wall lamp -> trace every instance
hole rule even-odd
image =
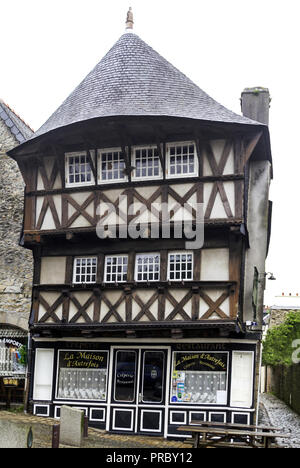
[[[274,273],[268,272],[264,273],[264,276],[267,277],[268,280],[276,280],[276,279],[273,274]]]

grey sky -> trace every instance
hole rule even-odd
[[[266,304],[276,303],[275,294],[300,292],[298,265],[300,258],[298,243],[300,222],[298,212],[300,159],[298,139],[300,105],[298,87],[300,82],[299,65],[299,20],[297,0],[253,0],[249,2],[242,0],[188,0],[184,3],[180,0],[87,0],[83,2],[78,0],[0,0],[1,34],[1,48],[0,97],[16,111],[36,131],[113,45],[125,30],[126,13],[130,5],[133,9],[136,33],[158,52],[215,99],[233,111],[240,113],[240,93],[245,87],[258,86],[269,87],[272,99],[270,113],[270,127],[274,166],[274,179],[272,183],[271,195],[274,205],[271,246],[267,263],[267,271],[272,271],[278,280],[267,283]]]

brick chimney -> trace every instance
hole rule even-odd
[[[244,116],[261,123],[268,125],[269,123],[269,118],[270,96],[268,88],[256,87],[252,88],[245,88],[241,95],[241,109]]]

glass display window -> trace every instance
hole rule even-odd
[[[60,350],[58,354],[57,398],[65,399],[84,400],[98,400],[105,401],[107,397],[108,357],[108,351],[83,351],[79,350],[73,351],[64,351]]]
[[[173,352],[172,378],[171,393],[171,403],[193,404],[219,404],[226,405],[227,399],[228,353],[217,352],[213,353],[201,352],[197,353],[189,352]]]

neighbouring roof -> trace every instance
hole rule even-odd
[[[135,33],[124,33],[104,57],[52,115],[32,137],[34,138],[61,127],[95,118],[117,116],[161,116],[191,118],[207,121],[257,125],[261,124],[230,111],[209,96],[188,78],[149,46]]]
[[[28,139],[31,138],[34,132],[11,108],[0,99],[0,118],[5,124],[9,130],[15,137],[19,143],[22,143]]]

